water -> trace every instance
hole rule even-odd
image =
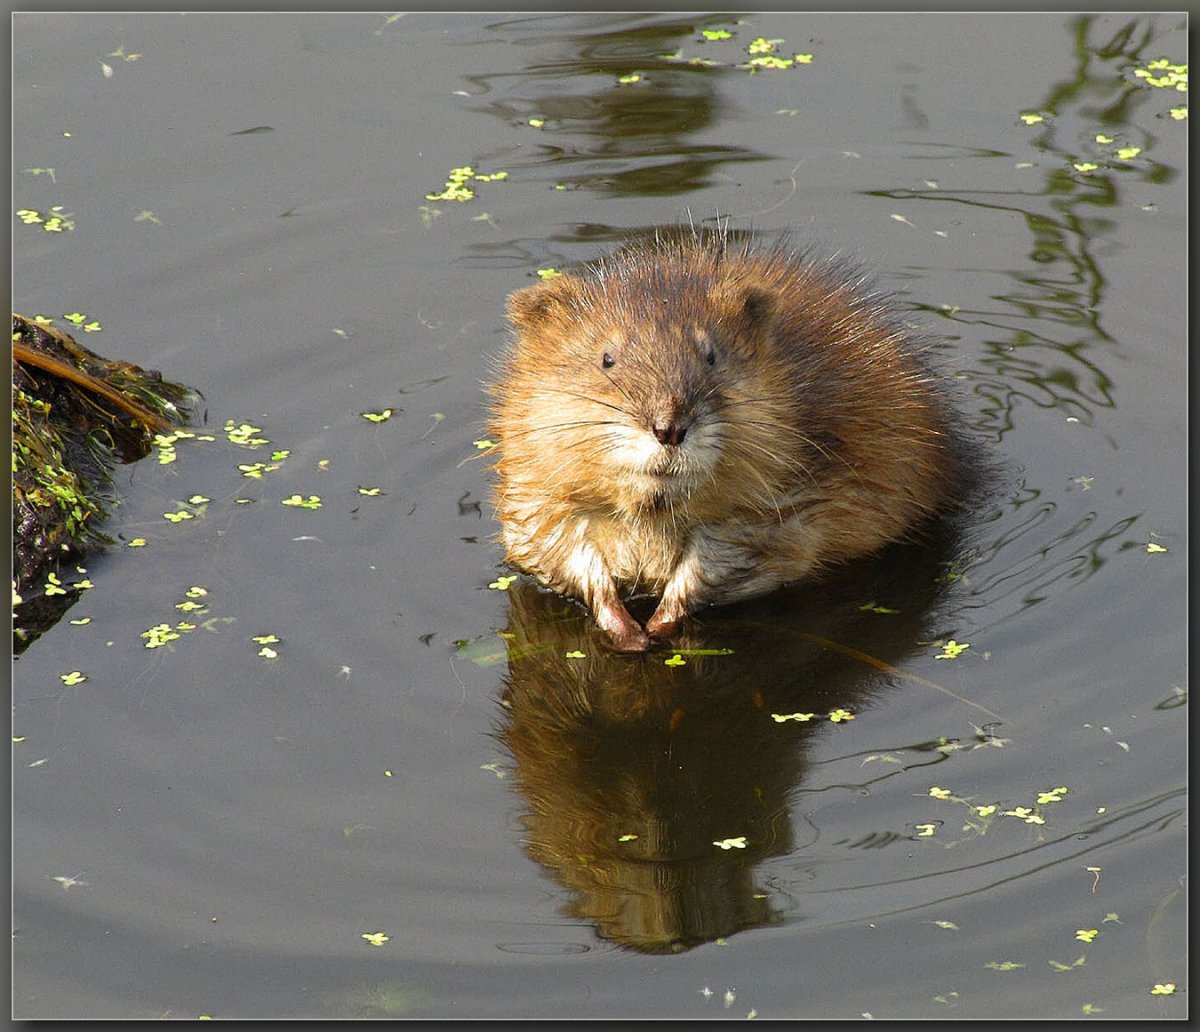
[[[27,315],[81,312],[104,326],[83,343],[201,388],[212,441],[180,440],[176,462],[122,468],[114,547],[84,565],[92,583],[66,617],[14,663],[13,1014],[21,1018],[226,1017],[1081,1017],[1176,1018],[1185,1015],[1185,256],[1186,96],[1133,74],[1158,57],[1187,62],[1182,15],[815,15],[543,14],[21,14],[14,21],[14,208],[70,213],[74,229],[56,235],[14,219],[14,309]],[[504,342],[503,298],[542,269],[593,257],[630,233],[720,212],[736,229],[789,230],[829,252],[854,254],[907,301],[962,384],[965,414],[1000,471],[1000,487],[964,536],[959,578],[934,587],[944,555],[890,557],[823,594],[801,593],[710,619],[705,644],[735,649],[675,666],[606,657],[576,613],[522,588],[488,589],[501,572],[479,449],[488,363]],[[760,35],[812,64],[749,73],[747,46]],[[469,202],[429,201],[465,165],[484,175]],[[151,627],[195,623],[162,648],[146,649]],[[246,423],[269,445],[237,444],[224,429]],[[278,465],[256,480],[238,467]]]

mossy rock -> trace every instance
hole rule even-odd
[[[103,357],[78,344],[71,336],[53,327],[14,313],[12,403],[13,465],[13,590],[23,601],[14,603],[14,653],[18,653],[69,609],[79,592],[45,595],[40,582],[66,562],[76,561],[109,541],[100,526],[116,502],[111,475],[114,464],[136,461],[150,452],[156,435],[187,424],[199,392],[164,379],[159,372]]]

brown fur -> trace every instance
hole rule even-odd
[[[498,439],[496,507],[508,561],[555,590],[584,600],[616,648],[635,652],[674,632],[685,615],[704,605],[754,597],[905,537],[954,502],[961,477],[944,391],[883,301],[849,281],[840,269],[783,248],[727,247],[723,237],[694,236],[686,240],[637,246],[595,263],[579,275],[565,275],[511,294],[507,311],[517,334],[493,384],[492,432]],[[631,617],[621,597],[640,590],[662,599],[644,629]]]

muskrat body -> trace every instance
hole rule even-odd
[[[492,433],[497,439],[495,503],[508,563],[533,574],[547,587],[585,602],[616,649],[638,652],[675,631],[685,615],[701,607],[758,596],[908,536],[957,501],[964,476],[944,387],[921,358],[920,350],[881,297],[863,289],[842,268],[778,245],[733,245],[720,235],[635,245],[572,273],[514,292],[507,309],[517,335],[493,382]],[[661,599],[644,628],[630,614],[622,598],[643,591]]]

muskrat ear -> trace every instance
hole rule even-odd
[[[774,292],[764,287],[745,287],[742,292],[741,302],[743,315],[751,325],[757,327],[766,323],[775,312],[776,302],[776,297]]]
[[[777,292],[763,286],[743,283],[722,285],[711,298],[725,314],[726,320],[735,333],[753,339],[769,326],[777,306]]]
[[[560,275],[542,283],[520,289],[509,295],[507,303],[507,313],[510,321],[517,330],[533,329],[544,324],[552,318],[561,314],[579,294],[581,283],[576,277]]]

